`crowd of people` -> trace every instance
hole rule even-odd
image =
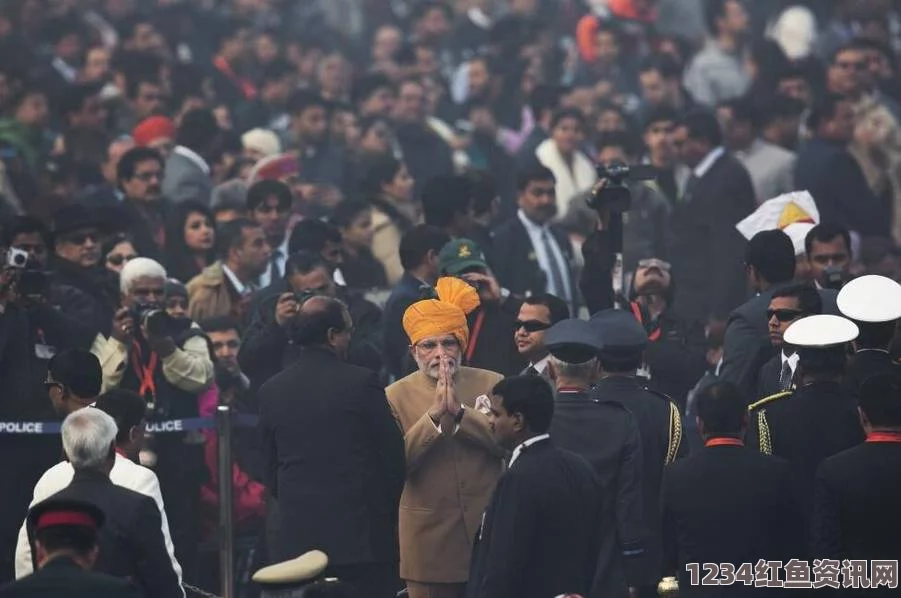
[[[236,583],[241,596],[259,595],[251,573],[317,549],[326,554],[315,574],[342,581],[323,590],[363,597],[462,598],[653,596],[661,579],[672,576],[683,594],[727,596],[768,590],[750,585],[703,587],[690,566],[791,562],[825,576],[822,562],[844,562],[845,593],[856,596],[862,574],[897,589],[901,522],[896,511],[901,433],[901,181],[901,2],[880,0],[0,0],[0,451],[11,465],[0,493],[0,581],[0,596],[50,595],[83,582],[86,595],[130,596],[133,589],[86,570],[128,578],[145,597],[183,596],[188,585],[219,591],[217,436],[207,423],[220,405],[229,405],[243,424],[233,430]]]

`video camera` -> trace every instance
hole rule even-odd
[[[617,161],[606,164],[596,164],[596,173],[599,180],[606,179],[609,183],[602,189],[592,191],[587,201],[588,206],[596,211],[607,209],[613,213],[623,213],[631,210],[631,191],[626,183],[650,180],[654,180],[657,175],[656,167],[649,165],[628,165],[622,162]]]
[[[46,273],[31,260],[28,252],[17,248],[10,248],[7,253],[6,266],[16,273],[15,278],[19,296],[26,298],[42,297],[46,295],[49,287],[49,279]]]

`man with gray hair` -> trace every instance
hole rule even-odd
[[[95,567],[98,572],[129,579],[142,591],[143,595],[164,598],[182,598],[184,595],[165,545],[160,513],[153,499],[112,483],[109,476],[116,459],[116,439],[118,431],[114,418],[98,409],[86,408],[71,413],[63,422],[61,432],[64,451],[74,470],[73,482],[66,488],[52,496],[47,500],[73,500],[94,504],[104,512],[107,521],[99,533],[99,554]],[[34,530],[29,529],[29,538],[33,542]]]
[[[166,270],[158,263],[148,258],[136,258],[125,265],[120,275],[122,308],[115,313],[110,338],[97,337],[91,351],[99,358],[103,374],[103,392],[118,388],[137,392],[148,404],[151,421],[198,417],[198,396],[213,380],[214,368],[207,344],[200,327],[169,317],[165,309]],[[199,508],[200,488],[205,471],[202,444],[190,442],[185,432],[160,434],[152,439],[152,449],[156,455],[156,470],[169,517],[175,551],[187,579],[193,579],[200,533],[199,520],[196,515]]]
[[[641,442],[637,422],[629,410],[616,400],[592,399],[590,389],[600,376],[600,367],[597,355],[601,347],[600,340],[589,322],[577,319],[568,319],[557,323],[544,334],[545,346],[550,352],[549,375],[558,393],[550,433],[559,447],[580,454],[591,464],[601,484],[602,507],[600,517],[602,529],[616,529],[616,534],[599,533],[600,542],[597,568],[590,595],[625,597],[634,583],[636,558],[643,554],[643,523],[641,507]]]

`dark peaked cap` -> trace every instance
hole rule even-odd
[[[623,310],[607,309],[593,315],[590,322],[602,345],[601,353],[608,355],[620,357],[627,357],[640,354],[644,351],[648,344],[647,334],[642,326],[630,312]]]
[[[550,353],[556,358],[567,363],[577,364],[584,363],[598,356],[602,346],[600,338],[596,331],[590,322],[575,318],[569,318],[556,323],[545,332],[544,342]]]

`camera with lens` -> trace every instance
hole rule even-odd
[[[844,272],[839,266],[829,266],[823,270],[823,275],[822,286],[828,289],[841,290],[845,282]]]
[[[173,336],[178,332],[175,319],[170,316],[165,309],[153,304],[138,304],[132,308],[132,316],[136,324],[145,328],[150,336],[157,337],[169,337]]]
[[[22,297],[28,298],[41,297],[47,294],[49,283],[48,276],[30,257],[28,252],[17,248],[10,248],[7,253],[6,266],[15,272],[15,277],[18,293]]]
[[[641,181],[652,180],[656,178],[656,168],[651,165],[630,165],[616,161],[605,164],[596,164],[596,173],[599,180],[607,179],[607,185],[601,189],[592,191],[587,201],[588,206],[597,211],[608,209],[613,213],[623,213],[631,210],[631,192],[627,183]]]

